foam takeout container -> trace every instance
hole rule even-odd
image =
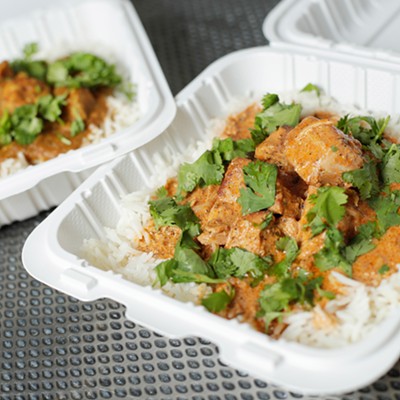
[[[281,340],[276,341],[235,320],[229,321],[209,313],[203,307],[177,301],[150,287],[139,286],[110,271],[98,270],[81,257],[81,247],[85,238],[104,237],[104,227],[115,227],[119,217],[119,202],[122,195],[148,187],[148,179],[154,168],[154,157],[164,158],[168,152],[183,152],[195,141],[204,137],[208,120],[226,114],[226,106],[232,98],[246,96],[258,99],[266,92],[279,92],[302,88],[309,82],[315,83],[343,104],[352,104],[361,108],[393,114],[399,110],[400,92],[400,66],[388,57],[371,56],[369,51],[360,47],[360,51],[348,52],[337,49],[333,38],[326,46],[311,46],[279,40],[279,32],[289,29],[302,29],[301,18],[306,18],[316,6],[333,12],[335,4],[341,11],[344,2],[330,2],[306,0],[285,0],[267,18],[264,28],[272,40],[271,46],[247,49],[233,53],[214,62],[176,97],[177,115],[166,131],[151,142],[98,170],[85,182],[30,235],[23,249],[23,264],[34,277],[47,284],[82,300],[92,300],[104,297],[111,298],[126,305],[128,318],[170,337],[202,336],[218,344],[221,359],[230,365],[266,380],[303,393],[318,394],[337,394],[351,391],[371,383],[386,372],[397,361],[400,354],[400,314],[399,310],[378,326],[364,339],[354,344],[338,349],[319,349]],[[378,7],[376,1],[366,1],[376,17],[388,18],[385,7]],[[351,14],[347,20],[341,20],[352,25],[351,17],[361,21],[358,14]],[[367,18],[366,25],[359,25],[359,29],[370,32]],[[352,1],[356,6],[362,2]],[[313,41],[320,41],[312,36]]]
[[[44,163],[29,167],[10,176],[0,180],[0,226],[16,220],[21,220],[34,215],[40,211],[59,204],[63,200],[99,165],[114,158],[151,140],[169,125],[174,116],[176,109],[171,92],[142,25],[130,1],[125,0],[38,0],[30,2],[18,0],[0,6],[0,60],[8,60],[21,57],[24,45],[31,42],[38,42],[42,54],[63,56],[73,51],[90,51],[116,63],[129,80],[135,84],[140,117],[135,123],[119,131],[97,144],[93,144],[61,155]]]

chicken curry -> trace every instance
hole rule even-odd
[[[107,114],[107,97],[111,95],[116,87],[122,84],[122,77],[115,71],[115,66],[92,54],[78,52],[50,63],[43,61],[33,60],[32,56],[38,51],[37,44],[28,44],[24,50],[25,58],[9,62],[4,60],[0,65],[0,163],[9,158],[17,158],[21,152],[29,164],[35,164],[49,160],[62,153],[81,147],[84,139],[90,134],[90,125],[101,126]]]
[[[213,293],[202,299],[202,304],[209,310],[229,319],[236,317],[277,338],[285,327],[283,316],[295,309],[310,309],[317,304],[321,306],[341,293],[341,284],[330,275],[334,271],[371,286],[378,286],[382,280],[395,272],[400,261],[400,189],[400,145],[385,133],[389,118],[377,120],[369,116],[338,116],[320,112],[301,119],[301,104],[282,104],[276,94],[268,94],[263,98],[262,107],[253,104],[240,113],[229,117],[221,137],[214,139],[212,148],[201,155],[194,163],[181,165],[177,176],[160,188],[149,203],[151,218],[135,245],[139,250],[152,253],[162,261],[156,268],[159,283],[162,287],[169,280],[176,283],[189,282],[206,283],[212,287]]]

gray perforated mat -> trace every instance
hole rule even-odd
[[[0,229],[0,400],[69,399],[110,399],[127,398],[156,399],[229,400],[284,399],[307,398],[280,389],[235,370],[219,362],[217,349],[213,344],[198,338],[188,338],[184,340],[168,340],[124,318],[124,306],[109,300],[83,303],[48,287],[31,278],[22,267],[20,256],[24,240],[32,230],[48,213],[43,213],[35,218]],[[261,32],[262,19],[277,2],[265,0],[168,0],[138,0],[134,3],[143,21],[172,89],[175,94],[212,61],[227,53],[241,48],[266,44]],[[400,399],[400,364],[397,364],[387,375],[371,386],[340,398],[365,400],[380,399]]]

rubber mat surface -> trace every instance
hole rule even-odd
[[[22,267],[20,256],[24,241],[34,227],[46,217],[46,212],[34,218],[0,229],[0,400],[69,399],[131,399],[252,400],[309,398],[288,392],[226,366],[218,360],[218,349],[211,343],[198,338],[187,338],[183,340],[169,340],[125,319],[123,306],[108,299],[84,303],[54,290],[31,278]],[[224,55],[238,49],[267,44],[260,30],[264,17],[277,1],[257,0],[135,0],[134,4],[142,20],[172,89],[175,94],[189,82],[211,62]],[[339,398],[349,400],[400,399],[400,364],[399,363],[384,377],[369,387]]]

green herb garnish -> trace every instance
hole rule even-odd
[[[319,87],[311,83],[309,83],[300,91],[303,92],[310,92],[315,91],[318,96],[320,96],[321,91],[320,91]]]
[[[376,163],[371,160],[366,162],[365,162],[362,168],[356,170],[345,172],[342,175],[343,180],[349,183],[360,191],[361,198],[364,200],[377,195],[380,190],[380,185],[378,173]]]
[[[333,187],[322,187],[318,189],[317,193],[310,196],[309,199],[314,206],[307,214],[308,226],[311,227],[313,235],[316,235],[320,233],[329,226],[334,227],[338,224],[345,214],[345,208],[344,206],[347,202],[348,197],[345,193],[345,189],[344,188],[332,186]]]
[[[255,279],[258,279],[263,277],[271,262],[270,258],[262,258],[255,254],[246,250],[238,248],[225,249],[221,247],[216,250],[212,255],[209,261],[209,263],[213,268],[218,278],[225,279],[232,276],[242,278],[246,276],[249,276]]]
[[[276,165],[257,160],[250,163],[243,168],[244,180],[247,188],[241,188],[238,202],[242,208],[242,214],[244,215],[269,208],[275,203],[276,186],[276,182],[278,171]]]
[[[255,125],[251,132],[252,137],[256,145],[262,142],[265,138],[279,127],[284,125],[291,126],[298,125],[302,108],[301,104],[284,104],[279,102],[279,97],[275,94],[266,94],[262,100],[263,107],[263,111],[258,114],[255,119]]]
[[[215,292],[211,294],[202,300],[202,305],[206,307],[211,312],[217,313],[223,310],[230,304],[233,299],[235,295],[235,290],[230,286],[230,293],[228,293],[224,290],[218,291],[220,292]]]

